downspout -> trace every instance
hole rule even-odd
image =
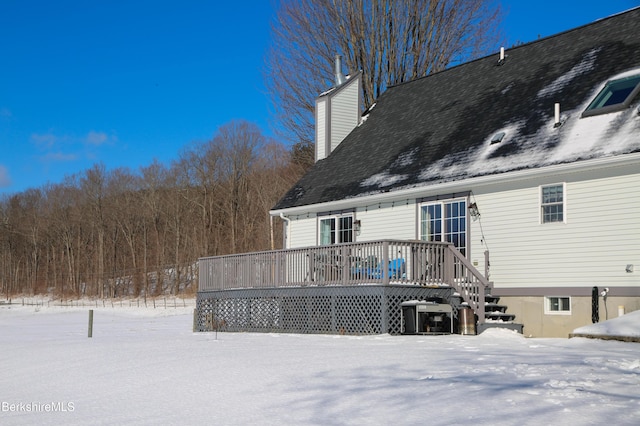
[[[287,228],[286,237],[286,243],[284,249],[288,249],[290,244],[290,225],[291,219],[288,218],[284,216],[284,213],[280,212],[279,217],[287,223],[286,228]]]

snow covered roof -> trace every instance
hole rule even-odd
[[[377,101],[376,108],[369,111],[368,119],[350,133],[330,156],[319,162],[292,188],[273,209],[278,210],[351,198],[507,172],[640,152],[640,97],[636,97],[627,109],[607,114],[582,117],[583,112],[608,81],[640,73],[640,33],[636,30],[640,17],[640,7],[570,31],[507,50],[505,62],[499,64],[498,53],[390,88]],[[560,125],[555,124],[554,107],[557,102],[560,107]],[[494,135],[505,132],[501,141],[493,144]]]

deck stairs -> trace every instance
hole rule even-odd
[[[487,292],[485,295],[485,319],[484,323],[478,324],[477,331],[478,335],[488,328],[505,328],[517,331],[518,333],[523,334],[523,324],[517,323],[515,321],[515,314],[509,313],[507,311],[508,307],[504,304],[500,304],[500,297],[494,296]]]
[[[507,312],[509,306],[500,303],[500,298],[496,296],[491,295],[490,288],[485,293],[485,315],[484,322],[477,321],[476,326],[478,335],[489,328],[505,328],[517,331],[518,333],[523,334],[523,324],[515,322],[516,315],[512,313]],[[470,306],[465,302],[463,297],[456,293],[450,298],[449,303],[456,309]]]
[[[485,320],[495,321],[500,322],[513,322],[515,318],[515,314],[507,313],[508,306],[499,304],[500,298],[493,296],[490,294],[485,294]]]

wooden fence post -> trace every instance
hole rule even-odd
[[[88,338],[92,338],[93,319],[93,309],[89,310],[89,317],[88,334]]]

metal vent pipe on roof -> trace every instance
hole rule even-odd
[[[335,75],[334,73],[336,88],[346,82],[346,78],[342,72],[341,55],[337,54],[335,56]]]
[[[555,103],[554,106],[554,127],[557,127],[561,125],[560,118],[560,103]]]
[[[500,65],[504,64],[505,60],[505,51],[504,47],[501,47],[500,50],[499,59],[497,64],[500,66]]]

